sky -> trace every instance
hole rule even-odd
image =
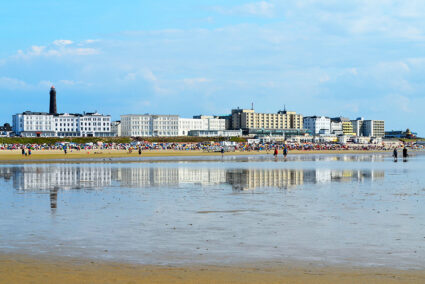
[[[423,113],[425,104],[425,0],[398,1],[394,0],[273,0],[265,1],[216,0],[97,1],[20,0],[16,1],[1,1],[0,9],[0,123],[11,122],[13,114],[27,110],[36,111],[48,111],[50,85],[56,86],[58,111],[71,113],[89,111],[111,114],[113,119],[118,119],[123,114],[176,114],[186,117],[202,114],[211,115],[228,115],[233,107],[250,108],[253,102],[256,112],[276,112],[285,107],[305,116],[318,115],[385,120],[385,130],[411,129],[425,136]]]

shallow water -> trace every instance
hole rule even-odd
[[[203,157],[150,159],[145,163],[124,162],[118,163],[40,164],[0,165],[0,252],[56,255],[151,264],[224,264],[257,261],[301,261],[362,266],[382,266],[402,268],[425,268],[425,155],[414,155],[406,162],[394,163],[390,155],[380,154],[361,155],[292,155],[285,162],[281,156],[276,162],[271,156],[239,157]]]

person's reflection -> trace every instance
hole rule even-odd
[[[57,207],[57,203],[58,187],[54,187],[54,188],[50,190],[50,202],[51,212],[54,213],[56,212]]]

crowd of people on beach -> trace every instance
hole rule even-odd
[[[389,145],[383,144],[349,144],[327,143],[294,143],[276,142],[272,143],[222,142],[188,143],[163,143],[143,142],[121,143],[88,143],[82,144],[63,142],[52,144],[0,144],[0,150],[22,150],[22,155],[31,155],[31,151],[61,150],[66,154],[67,152],[80,151],[115,150],[124,150],[130,153],[137,150],[140,155],[142,151],[159,151],[163,150],[184,151],[224,152],[247,151],[278,151],[282,150],[286,154],[290,151],[294,150],[303,151],[314,151],[333,150],[342,151],[346,150],[365,151],[378,151],[393,150],[394,148],[403,147],[413,149],[424,149],[424,145],[418,145],[414,143],[396,144]]]

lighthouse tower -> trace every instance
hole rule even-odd
[[[50,90],[50,103],[49,114],[57,114],[56,96],[56,91],[54,86],[52,86]]]

